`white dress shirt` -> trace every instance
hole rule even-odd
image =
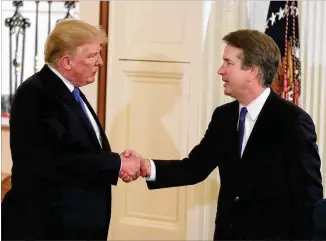
[[[251,133],[258,117],[258,116],[262,109],[270,93],[270,88],[266,88],[263,93],[248,105],[246,107],[248,112],[247,112],[245,120],[245,130],[243,140],[241,154],[241,158]],[[149,181],[155,181],[156,179],[156,168],[155,163],[151,160],[150,159],[151,167],[151,176],[146,178]],[[241,109],[244,106],[240,104],[239,107],[239,114]]]
[[[258,116],[262,109],[270,93],[270,88],[266,88],[263,93],[248,105],[246,106],[248,112],[247,113],[245,119],[245,128],[242,145],[241,156],[242,157],[243,152],[245,148],[251,133],[258,117]],[[242,107],[246,107],[240,104],[239,107],[239,114]]]
[[[98,140],[101,147],[102,147],[102,141],[100,133],[100,130],[93,116],[87,106],[82,99],[83,104],[85,108],[90,121],[93,127]],[[74,89],[75,88],[73,84],[61,75],[59,72],[49,65],[48,66],[63,82],[66,85],[70,92],[72,92]]]

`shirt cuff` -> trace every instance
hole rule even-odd
[[[155,163],[151,160],[150,159],[151,169],[151,174],[148,178],[147,176],[146,179],[148,181],[155,181],[156,179],[156,168]]]

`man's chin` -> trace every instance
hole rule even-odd
[[[89,80],[87,81],[88,83],[89,84],[94,82],[95,80],[95,76],[93,76],[87,79]]]
[[[231,92],[227,89],[224,88],[224,94],[228,96],[231,96]]]

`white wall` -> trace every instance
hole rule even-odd
[[[248,28],[255,29],[256,29],[263,32],[265,31],[265,24],[267,17],[269,5],[270,1],[262,0],[247,0],[248,23]]]

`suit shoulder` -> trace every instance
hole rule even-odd
[[[45,102],[46,98],[47,100],[46,94],[44,91],[44,87],[38,72],[22,82],[14,93],[12,103],[11,110],[15,110],[16,107],[20,106],[21,108],[32,107],[31,105],[35,105],[35,104],[39,105]]]
[[[23,92],[32,90],[33,89],[38,89],[42,88],[42,84],[41,79],[39,73],[35,73],[35,74],[31,76],[21,83],[17,89],[15,93]]]
[[[299,117],[303,117],[306,118],[311,119],[310,115],[304,110],[301,107],[294,104],[293,103],[278,96],[277,95],[274,99],[274,104],[276,108],[275,109],[277,113],[277,115],[280,119],[283,123],[284,122],[288,121],[292,123],[298,120]]]
[[[41,80],[39,73],[35,73],[35,74],[31,76],[21,83],[15,92],[14,97],[14,99],[20,96],[24,96],[27,95],[31,97],[32,96],[42,91],[44,87]]]
[[[296,105],[291,102],[280,97],[279,96],[278,100],[280,103],[280,111],[284,112],[282,113],[288,113],[297,116],[303,114],[308,115],[308,113],[299,106]]]
[[[213,116],[216,115],[224,114],[229,112],[233,110],[239,106],[239,102],[237,101],[233,101],[228,103],[227,103],[220,106],[216,107],[214,111]]]

